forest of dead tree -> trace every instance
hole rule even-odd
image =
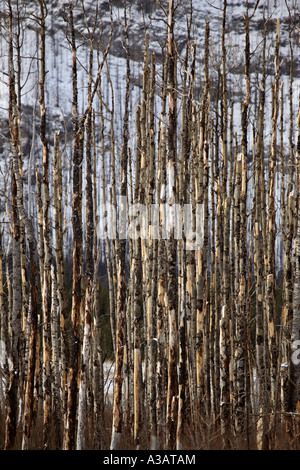
[[[300,449],[300,103],[294,79],[299,78],[300,11],[288,0],[281,0],[289,22],[284,24],[285,54],[281,53],[283,28],[279,17],[267,15],[261,7],[265,0],[246,1],[238,23],[243,35],[239,68],[240,94],[233,96],[228,64],[231,60],[227,47],[229,0],[217,3],[222,18],[218,48],[209,17],[202,32],[202,51],[194,32],[193,0],[186,1],[184,20],[187,34],[184,47],[177,46],[178,10],[185,4],[178,0],[144,1],[145,14],[160,15],[161,50],[151,49],[151,27],[144,29],[138,103],[132,106],[134,47],[130,39],[133,21],[131,0],[94,2],[92,14],[87,14],[87,0],[61,1],[65,32],[65,47],[72,61],[72,102],[70,126],[53,129],[50,117],[46,42],[49,34],[48,1],[4,0],[1,12],[1,32],[6,44],[6,69],[1,71],[1,87],[6,90],[7,102],[1,125],[0,224],[0,449],[179,449]],[[25,143],[21,71],[25,62],[21,39],[28,24],[37,36],[37,49],[30,58],[30,67],[39,73],[34,85],[38,102],[33,114],[32,146]],[[121,126],[116,130],[115,117],[118,109],[109,64],[114,32],[113,8],[117,5],[123,12],[118,26],[125,71]],[[120,218],[111,231],[113,215],[124,214],[131,236],[126,236]],[[255,40],[251,24],[260,16],[260,41]],[[78,58],[79,50],[83,42],[88,52],[86,65]],[[102,20],[104,3],[110,26],[104,30]],[[85,84],[78,80],[79,69],[85,73]],[[138,216],[147,208],[147,221]],[[108,390],[109,370],[114,377]],[[82,93],[85,97],[84,107],[80,106]]]

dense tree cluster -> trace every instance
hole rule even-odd
[[[7,40],[8,70],[6,74],[8,112],[9,174],[4,174],[0,191],[7,210],[0,215],[0,379],[1,447],[7,449],[122,449],[126,448],[171,449],[206,448],[299,449],[300,373],[300,109],[294,87],[295,67],[294,55],[299,33],[299,19],[287,2],[282,2],[288,13],[289,65],[286,91],[281,80],[281,19],[263,16],[260,42],[252,47],[252,22],[261,11],[259,2],[246,2],[240,22],[244,37],[240,93],[232,94],[232,58],[228,52],[228,0],[222,2],[222,27],[217,48],[207,19],[201,56],[194,32],[193,1],[185,8],[187,35],[184,48],[179,48],[176,38],[176,15],[181,1],[145,2],[145,15],[159,9],[165,30],[160,52],[151,49],[151,28],[145,29],[139,102],[134,109],[131,103],[133,52],[130,40],[132,2],[124,0],[121,27],[122,56],[126,65],[120,133],[115,132],[116,102],[108,61],[113,43],[113,2],[106,2],[106,13],[110,18],[110,33],[101,35],[101,2],[94,2],[93,16],[86,13],[87,1],[64,2],[63,12],[72,67],[72,139],[62,147],[60,128],[51,136],[47,101],[47,1],[37,0],[30,7],[20,0],[6,0],[2,21]],[[30,60],[37,63],[38,79],[36,85],[39,107],[32,118],[39,122],[39,157],[32,169],[30,148],[22,135],[22,29],[29,19],[37,35],[37,51]],[[112,401],[107,400],[103,335],[110,334],[112,343],[113,392]],[[108,300],[105,310],[111,320],[109,333],[103,327],[104,298],[99,278],[99,266],[104,264]],[[81,41],[87,46],[88,59],[86,67],[77,57]],[[85,68],[85,84],[78,83],[78,68]],[[69,195],[72,204],[69,227],[66,212]],[[82,92],[86,97],[83,111],[79,105]],[[71,251],[65,242],[70,233]],[[70,168],[66,164],[70,147]],[[273,54],[267,47],[271,39]]]

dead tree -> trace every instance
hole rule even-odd
[[[175,444],[177,421],[177,411],[178,407],[177,400],[178,391],[177,364],[178,359],[177,355],[178,339],[177,308],[177,279],[176,275],[177,245],[175,237],[175,208],[177,193],[176,182],[177,126],[177,111],[176,100],[177,96],[176,85],[176,59],[174,34],[175,16],[174,1],[170,0],[168,14],[168,66],[169,110],[168,143],[168,177],[170,225],[168,251],[168,266],[167,270],[168,280],[167,290],[168,306],[168,323],[169,321],[168,344],[169,349],[168,356],[168,375],[167,398],[166,433],[166,449],[173,449]]]
[[[75,449],[76,437],[76,419],[78,399],[77,395],[78,391],[77,387],[79,368],[80,336],[79,331],[79,326],[81,313],[82,291],[82,243],[83,239],[82,224],[82,163],[83,159],[82,148],[83,132],[79,126],[78,107],[77,66],[77,51],[75,39],[75,32],[73,20],[73,6],[69,7],[69,20],[71,37],[72,57],[73,100],[73,187],[72,219],[73,229],[73,264],[72,287],[72,304],[71,321],[72,325],[70,345],[69,381],[68,388],[67,415],[67,426],[65,440],[65,450],[71,450]]]
[[[20,248],[20,217],[18,209],[18,196],[23,198],[23,194],[18,193],[17,183],[16,179],[20,180],[19,166],[20,144],[19,121],[19,113],[17,107],[17,96],[15,90],[15,76],[13,60],[13,15],[11,1],[8,2],[9,14],[9,127],[11,138],[11,149],[13,157],[13,165],[11,181],[13,231],[12,254],[13,258],[12,289],[11,340],[11,356],[12,364],[7,392],[7,411],[6,420],[5,449],[9,450],[14,448],[16,436],[19,404],[19,380],[21,321],[22,299],[21,267]],[[18,160],[17,168],[14,165],[14,160]]]
[[[117,297],[116,340],[116,356],[113,410],[113,419],[111,443],[110,447],[112,451],[118,449],[122,427],[122,369],[125,340],[126,308],[126,292],[125,269],[126,240],[123,234],[119,234],[117,256],[117,277],[118,293]],[[123,138],[121,154],[121,180],[120,189],[121,203],[120,208],[121,214],[124,214],[126,209],[127,187],[128,151],[128,130],[129,108],[130,82],[130,53],[128,37],[128,30],[129,22],[127,16],[127,2],[124,0],[125,43],[126,63],[126,81],[125,104],[125,110],[123,120]]]

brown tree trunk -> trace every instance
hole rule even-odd
[[[49,447],[49,442],[51,419],[51,370],[50,366],[51,350],[50,312],[51,304],[51,261],[52,255],[50,241],[50,231],[49,210],[50,206],[49,185],[49,154],[48,143],[46,135],[46,124],[45,91],[45,78],[46,74],[45,63],[46,59],[45,52],[45,23],[47,15],[47,8],[44,0],[39,0],[40,12],[40,61],[41,65],[40,74],[40,112],[41,116],[40,135],[43,151],[42,191],[43,197],[43,233],[44,255],[43,285],[42,296],[43,326],[43,412],[44,416],[43,427],[44,436],[43,439],[45,448]]]
[[[122,370],[124,354],[126,317],[126,291],[125,270],[126,240],[123,233],[119,233],[120,239],[118,240],[117,261],[117,283],[118,287],[117,306],[117,313],[116,348],[115,375],[113,409],[113,418],[111,442],[110,449],[115,451],[119,446],[122,428]],[[127,4],[124,0],[124,12],[126,45],[126,82],[125,105],[125,111],[123,121],[123,140],[121,154],[121,182],[120,189],[121,203],[120,208],[121,214],[125,215],[127,192],[127,177],[128,155],[128,130],[129,108],[130,80],[130,53],[128,39]]]
[[[78,383],[79,363],[80,342],[79,327],[81,315],[82,289],[81,285],[82,281],[82,175],[82,143],[83,135],[79,131],[78,106],[77,71],[77,67],[75,33],[73,19],[73,7],[70,5],[69,18],[72,48],[73,100],[73,200],[72,206],[73,244],[73,264],[72,287],[71,337],[70,344],[70,357],[68,387],[67,416],[67,426],[65,440],[65,450],[74,450],[76,441],[76,424]]]
[[[16,178],[20,178],[20,174],[16,175],[14,171],[19,171],[19,167],[13,168],[11,183],[13,232],[12,251],[12,302],[11,325],[11,362],[12,362],[7,393],[7,410],[6,421],[5,444],[5,449],[10,450],[14,448],[16,436],[19,405],[19,380],[21,320],[22,300],[21,266],[20,249],[20,221],[18,209],[18,190]],[[19,159],[20,141],[17,105],[17,99],[15,91],[15,78],[13,62],[13,39],[12,35],[13,17],[11,2],[8,2],[9,12],[9,127],[11,138],[11,147],[13,159]]]
[[[168,301],[168,310],[169,330],[168,337],[169,341],[168,345],[169,349],[168,356],[168,377],[167,400],[166,431],[166,449],[173,449],[175,444],[177,421],[175,410],[177,410],[178,378],[177,380],[177,337],[178,333],[177,316],[177,283],[176,272],[177,244],[175,238],[175,207],[177,194],[176,181],[176,157],[177,151],[176,147],[177,135],[176,129],[177,125],[176,88],[176,62],[175,51],[174,28],[175,21],[174,12],[174,4],[173,0],[169,0],[168,23],[168,76],[169,98],[169,116],[168,139],[168,174],[170,227],[168,253],[168,285],[167,289]]]

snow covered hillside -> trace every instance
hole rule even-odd
[[[53,131],[65,132],[64,118],[69,129],[72,110],[72,56],[69,41],[69,33],[66,18],[68,1],[54,0],[49,2],[47,19],[46,78],[46,92],[48,119]],[[264,27],[264,19],[270,18],[269,34],[267,39],[269,62],[269,79],[267,85],[269,91],[273,79],[272,60],[275,44],[275,21],[279,16],[281,28],[280,56],[282,60],[281,71],[281,79],[284,84],[284,93],[288,96],[288,82],[290,57],[289,42],[289,14],[285,0],[261,0],[250,24],[250,47],[253,54],[251,63],[253,104],[257,102],[259,86],[259,65]],[[140,97],[141,80],[145,31],[150,33],[150,50],[156,52],[158,65],[166,38],[165,14],[155,0],[144,2],[135,0],[127,3],[132,5],[130,11],[129,36],[131,55],[131,78],[133,85],[131,96],[131,104],[133,112]],[[35,58],[39,53],[38,26],[32,15],[37,13],[29,2],[27,7],[21,8],[22,27],[20,54],[22,58],[21,77],[25,153],[30,148],[32,135],[32,116],[37,98],[38,72]],[[82,2],[78,1],[74,13],[74,18],[77,34],[79,86],[79,106],[81,113],[85,109],[87,97],[86,83],[89,54],[89,30],[93,25],[97,3],[100,13],[95,33],[95,61],[98,49],[102,53],[108,40],[111,23],[108,1],[83,0],[85,17],[82,8]],[[223,0],[192,0],[192,17],[191,40],[197,40],[197,60],[196,83],[200,91],[202,86],[205,22],[210,21],[210,45],[211,49],[210,62],[212,85],[213,88],[221,58],[221,40]],[[246,2],[235,0],[229,0],[227,8],[227,27],[226,42],[228,70],[228,87],[230,98],[237,103],[237,110],[244,97],[244,23],[243,16],[246,12]],[[125,89],[125,55],[122,43],[124,39],[123,26],[123,1],[112,0],[113,38],[108,59],[108,67],[114,90],[116,109],[116,134],[121,129],[122,111]],[[7,76],[8,67],[7,30],[2,26],[0,41],[0,67],[1,73],[0,96],[0,107],[2,119],[7,119],[8,97]],[[190,19],[190,1],[179,1],[176,13],[176,24],[175,33],[178,51],[182,60],[184,59],[187,39],[187,23]],[[298,103],[299,83],[299,61],[295,48],[294,59],[294,80],[293,89],[296,111]],[[106,67],[103,69],[102,88],[105,98],[108,104],[111,97]],[[297,21],[297,1],[289,0],[288,4],[294,20]],[[292,38],[294,49],[297,45],[297,36],[294,31]],[[250,0],[249,7],[250,15],[256,2]],[[289,118],[287,112],[285,119],[286,126]],[[236,125],[240,125],[237,114]],[[160,3],[166,7],[167,1]],[[94,70],[95,76],[97,72],[95,64]],[[160,71],[158,66],[158,83]]]

